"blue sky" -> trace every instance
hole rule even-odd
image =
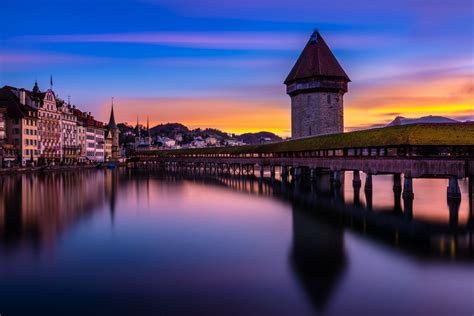
[[[144,119],[148,115],[153,123],[172,121],[184,122],[193,127],[208,126],[233,131],[268,129],[284,135],[289,131],[289,100],[282,83],[314,28],[318,28],[352,80],[345,102],[346,126],[350,129],[388,122],[396,115],[415,117],[430,114],[469,120],[473,116],[474,82],[474,2],[470,0],[439,1],[404,0],[394,1],[290,1],[190,1],[186,0],[70,1],[21,1],[3,0],[0,15],[0,83],[29,88],[37,78],[42,88],[49,87],[49,76],[53,75],[55,91],[65,100],[69,94],[73,103],[105,120],[111,97],[115,96],[118,120],[134,122],[137,114]]]

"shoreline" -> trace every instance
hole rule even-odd
[[[34,173],[47,172],[67,171],[71,171],[91,169],[106,169],[105,163],[101,166],[95,165],[71,165],[39,167],[30,167],[14,168],[10,168],[0,169],[0,176],[9,175],[14,175]],[[118,163],[117,168],[121,167],[126,166],[126,163]]]

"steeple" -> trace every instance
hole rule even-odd
[[[136,133],[137,137],[140,137],[140,130],[139,125],[138,114],[137,116],[136,129]]]
[[[326,77],[339,78],[347,82],[351,81],[324,40],[317,29],[315,30],[309,40],[294,66],[290,72],[284,83],[288,85],[296,81],[319,77]]]
[[[33,89],[32,88],[32,92],[35,94],[40,93],[40,90],[36,79],[35,82]]]
[[[149,118],[147,115],[147,133],[149,138],[151,138],[151,136],[149,126]]]
[[[111,111],[110,116],[109,122],[108,125],[109,129],[116,129],[117,127],[115,120],[114,114],[114,110],[113,105],[114,98],[112,97]]]

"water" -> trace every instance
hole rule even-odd
[[[391,176],[375,176],[371,203],[362,190],[355,200],[350,174],[346,174],[345,185],[340,189],[332,188],[322,175],[316,184],[241,180],[233,178],[197,178],[121,170],[92,170],[79,172],[0,177],[0,315],[330,315],[472,315],[474,311],[474,256],[467,181],[461,181],[462,203],[448,204],[446,200],[446,180],[414,180],[415,198],[411,207],[393,193]]]

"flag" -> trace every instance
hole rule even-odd
[[[53,84],[53,79],[51,74],[50,79],[50,85],[52,88]]]

